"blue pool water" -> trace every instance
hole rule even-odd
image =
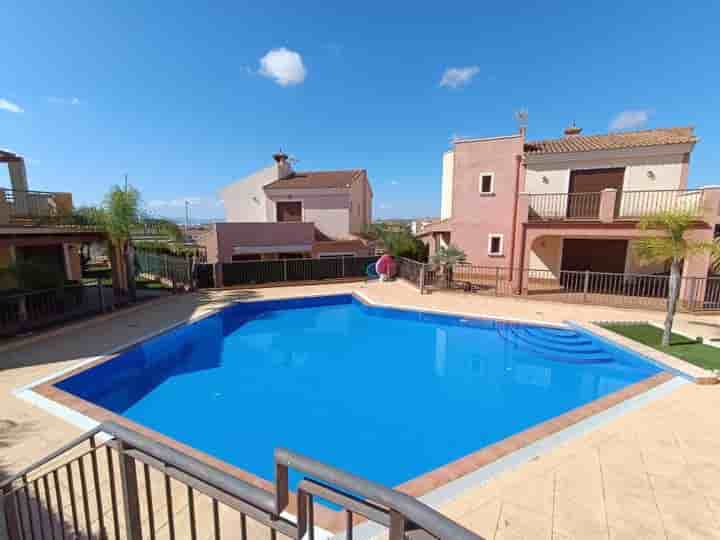
[[[577,331],[368,307],[348,295],[239,304],[193,324],[186,325],[149,340],[100,365],[58,383],[62,389],[272,481],[274,448],[281,445],[392,487],[520,431],[659,372],[658,367],[633,354]]]

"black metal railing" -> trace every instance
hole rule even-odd
[[[345,538],[352,539],[354,513],[389,529],[390,540],[403,540],[407,531],[423,531],[426,537],[448,540],[483,540],[479,536],[415,499],[409,496],[282,448],[275,453],[275,481],[274,492],[258,487],[163,443],[113,422],[108,422],[86,433],[0,484],[0,536],[10,540],[87,538],[140,540],[160,537],[179,538],[276,538],[280,534],[292,539],[315,538],[314,497],[320,497],[341,507],[348,517]],[[290,510],[289,470],[302,474],[297,496],[297,517],[293,519],[285,513]]]
[[[58,288],[19,292],[7,294],[0,294],[0,337],[6,337],[29,331],[43,326],[86,315],[100,313],[112,307],[113,301],[112,290],[104,288],[99,280],[90,284],[67,284]]]
[[[317,281],[350,278],[361,278],[366,276],[366,270],[368,265],[377,261],[378,257],[342,257],[299,259],[286,259],[225,263],[221,263],[222,282],[224,286],[267,284],[271,283]]]
[[[193,259],[189,257],[180,257],[138,249],[135,252],[137,275],[142,278],[159,281],[169,286],[173,289],[180,288],[193,289]]]
[[[640,308],[658,310],[666,309],[669,290],[669,274],[620,273],[499,267],[484,266],[461,263],[446,265],[400,260],[398,266],[398,277],[416,286],[422,294],[437,290],[455,290],[497,296],[523,295],[538,300],[629,308]],[[681,277],[679,307],[687,311],[720,311],[720,277]]]

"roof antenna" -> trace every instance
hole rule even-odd
[[[528,124],[528,120],[529,114],[527,108],[522,108],[514,112],[514,117],[518,125],[519,130],[520,134],[524,137],[526,133]]]

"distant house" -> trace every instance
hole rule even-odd
[[[719,215],[720,189],[711,187],[687,189],[690,156],[698,139],[690,126],[582,136],[580,128],[572,126],[559,138],[526,142],[524,129],[515,135],[475,139],[459,139],[443,156],[441,219],[422,228],[418,235],[429,245],[431,254],[452,242],[465,251],[470,262],[478,265],[538,269],[555,278],[563,271],[588,271],[612,273],[662,273],[663,265],[641,263],[632,246],[644,233],[636,227],[641,217],[663,210],[684,209],[697,215],[692,234],[695,239],[712,240]],[[708,254],[697,254],[685,261],[684,276],[706,277],[710,261]]]
[[[365,169],[330,171],[294,171],[285,154],[279,153],[273,156],[274,161],[272,165],[235,182],[219,191],[225,207],[227,222],[213,224],[204,239],[209,263],[288,258],[367,255],[371,247],[360,236],[371,222],[373,193]]]
[[[0,150],[0,163],[7,164],[11,187],[0,187],[0,270],[18,269],[28,276],[41,272],[46,276],[57,275],[56,282],[81,280],[81,245],[105,240],[104,234],[76,224],[72,218],[73,204],[72,193],[29,191],[25,162],[22,156],[10,151]],[[0,290],[15,289],[21,285],[15,272],[4,272],[0,277]]]

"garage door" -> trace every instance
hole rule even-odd
[[[624,273],[628,244],[628,240],[597,240],[575,239],[564,239],[563,244],[561,269],[571,271],[582,271]]]

